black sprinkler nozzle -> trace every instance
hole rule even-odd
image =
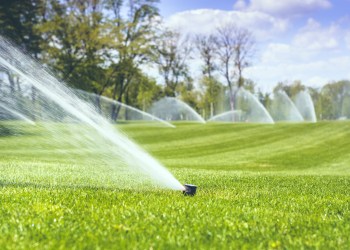
[[[196,193],[197,186],[190,184],[184,184],[184,188],[186,189],[183,190],[183,194],[186,196],[194,196]]]

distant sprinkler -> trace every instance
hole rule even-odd
[[[196,193],[197,186],[190,184],[184,184],[184,188],[183,193],[185,196],[194,196]]]

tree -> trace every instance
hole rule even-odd
[[[125,96],[125,103],[127,104],[145,111],[151,106],[154,101],[162,97],[162,91],[161,86],[157,85],[156,81],[142,74],[138,74],[140,75],[134,77],[132,81],[136,81],[130,84]]]
[[[201,108],[202,108],[204,112],[203,116],[206,117],[208,113],[210,117],[213,117],[215,113],[213,112],[218,110],[221,103],[220,103],[223,92],[223,87],[221,83],[214,78],[209,78],[208,76],[204,76],[201,80],[201,84],[203,89],[202,94]]]
[[[189,58],[192,50],[189,44],[189,37],[182,37],[180,33],[174,31],[166,30],[161,36],[155,49],[155,53],[156,57],[155,61],[158,66],[159,72],[162,77],[163,77],[165,85],[165,96],[175,96],[178,94],[177,89],[179,85],[189,81],[190,78],[189,73],[189,68],[187,64],[187,61]]]
[[[249,79],[244,79],[244,85],[242,87],[247,90],[253,94],[255,93],[255,90],[256,84],[253,80]]]
[[[198,91],[194,88],[193,81],[192,79],[188,79],[190,80],[185,84],[183,84],[179,85],[177,91],[181,100],[186,103],[193,108],[193,109],[198,111],[199,107],[199,95]]]
[[[0,35],[7,37],[27,52],[37,59],[38,59],[41,51],[40,44],[43,40],[36,28],[37,25],[42,21],[45,14],[45,2],[42,0],[29,0],[25,1],[17,0],[2,0],[0,6]],[[5,72],[9,80],[11,93],[14,94],[16,84],[18,89],[20,89],[20,83],[19,78],[5,68],[0,68],[1,71]],[[35,101],[35,95],[36,91],[34,87],[32,87],[32,100]]]
[[[216,37],[217,35],[217,47],[218,55],[222,69],[221,71],[226,81],[229,88],[230,96],[230,105],[232,110],[234,110],[234,101],[236,93],[236,90],[234,90],[234,80],[236,79],[238,89],[244,85],[243,70],[250,65],[250,61],[254,51],[254,40],[251,32],[246,29],[238,27],[231,23],[227,23],[217,28]]]
[[[348,109],[347,111],[349,101],[348,100],[350,92],[350,82],[345,80],[343,81],[334,82],[324,85],[320,93],[321,97],[320,98],[322,109],[321,107],[322,113],[322,119],[338,119],[348,115]]]
[[[53,65],[63,79],[68,80],[73,87],[93,92],[97,94],[96,102],[99,107],[99,96],[106,92],[114,100],[121,102],[128,99],[127,92],[131,84],[137,84],[134,79],[141,77],[140,65],[150,60],[152,52],[154,28],[156,25],[155,18],[158,14],[158,10],[154,5],[159,1],[153,0],[134,0],[128,2],[121,0],[91,0],[87,1],[75,0],[50,0],[48,5],[49,11],[45,21],[39,27],[46,41],[42,45],[46,52],[44,57],[47,63]],[[114,121],[118,116],[120,106],[114,105],[111,112],[111,117]]]
[[[107,49],[111,41],[110,37],[105,34],[105,26],[102,13],[103,5],[102,1],[98,0],[90,1],[71,1],[67,0],[63,1],[51,0],[48,5],[49,12],[45,19],[38,28],[45,39],[41,46],[44,51],[43,60],[56,70],[61,78],[68,81],[71,86],[100,94],[104,89],[101,83],[107,72],[107,68],[104,64],[107,54]]]
[[[123,1],[119,0],[111,0],[109,3],[109,7],[114,14],[114,20],[110,21],[111,27],[110,31],[115,40],[113,51],[111,58],[111,64],[113,81],[112,88],[113,88],[112,97],[120,102],[132,82],[133,78],[139,71],[139,66],[151,60],[152,54],[153,39],[156,25],[156,18],[159,14],[159,12],[155,5],[159,1],[155,0],[136,0],[130,1],[128,13],[126,16],[122,14],[123,12]],[[114,121],[118,116],[119,108],[115,105],[112,109],[111,117]]]
[[[215,104],[217,104],[220,93],[222,90],[221,83],[217,81],[214,77],[213,73],[217,70],[216,59],[217,54],[216,47],[217,41],[214,35],[197,35],[195,38],[195,43],[201,59],[203,63],[202,72],[203,76],[201,81],[203,88],[204,86],[204,90],[203,101],[206,102],[202,104],[204,110],[208,109],[207,104],[209,104],[210,114],[211,117],[214,116],[214,108]]]
[[[265,92],[264,94],[259,88],[258,90],[258,94],[257,92],[259,102],[263,104],[264,107],[269,107],[271,104],[271,96],[270,98],[271,93]]]
[[[205,35],[201,34],[203,35],[196,35],[194,41],[195,44],[198,52],[202,61],[203,61],[202,72],[203,75],[209,77],[207,78],[212,78],[213,76],[214,71],[217,70],[217,66],[215,61],[217,53],[216,48],[217,40],[214,35]]]
[[[306,86],[301,83],[301,81],[297,80],[291,84],[287,82],[279,82],[276,86],[273,91],[275,92],[281,90],[283,90],[288,96],[292,98],[298,94],[300,92],[306,90]]]
[[[36,58],[37,58],[40,52],[40,45],[42,38],[36,30],[36,25],[42,21],[45,10],[45,5],[43,0],[28,0],[24,1],[20,0],[2,0],[0,6],[0,35],[5,36],[9,38],[15,43],[31,54]]]

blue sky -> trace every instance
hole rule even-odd
[[[258,50],[254,58],[253,65],[245,70],[245,75],[255,81],[262,90],[269,91],[278,82],[300,80],[307,86],[320,87],[332,80],[350,79],[350,0],[223,0],[162,0],[159,6],[162,15],[167,26],[174,29],[181,30],[185,33],[210,33],[222,22],[233,21],[238,25],[251,30],[255,36]],[[197,66],[200,62],[191,62]]]
[[[182,11],[200,9],[208,8],[213,9],[231,10],[233,9],[233,5],[232,1],[226,0],[161,0],[160,6],[161,14],[164,16],[168,16]]]

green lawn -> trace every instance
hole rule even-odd
[[[198,185],[198,194],[194,197],[184,197],[179,191],[165,190],[137,183],[133,189],[133,175],[129,176],[101,163],[94,155],[81,149],[65,148],[49,140],[40,126],[13,129],[8,124],[0,125],[0,224],[0,249],[208,249],[250,249],[254,248],[289,249],[350,249],[350,122],[321,122],[314,124],[279,124],[275,125],[231,124],[192,124],[178,123],[176,129],[138,124],[127,124],[119,125],[125,132],[158,159],[183,183],[192,183]]]

